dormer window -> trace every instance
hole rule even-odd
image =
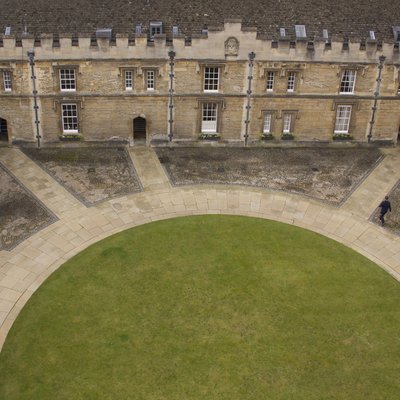
[[[307,38],[306,31],[305,25],[295,25],[296,38]]]
[[[281,38],[285,38],[286,37],[286,33],[285,28],[281,28],[279,29],[280,35]]]
[[[177,25],[173,25],[175,26],[172,26],[172,33],[173,37],[175,37],[179,35],[179,27]]]
[[[150,22],[150,28],[149,35],[151,40],[153,40],[155,35],[162,34],[163,29],[162,28],[162,22]]]
[[[326,43],[327,42],[329,41],[329,34],[327,29],[323,29],[323,37]]]
[[[369,39],[372,40],[376,40],[375,32],[373,31],[369,31]]]
[[[393,33],[395,42],[400,42],[400,26],[396,26],[391,29],[393,29]]]
[[[4,35],[5,34],[7,36],[11,35],[11,27],[9,26],[8,25],[5,29]]]
[[[141,35],[142,33],[142,28],[141,24],[137,24],[135,28],[135,34],[137,35]]]

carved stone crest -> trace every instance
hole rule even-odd
[[[238,55],[239,45],[239,41],[234,37],[229,37],[225,42],[225,55],[230,56],[236,56]]]

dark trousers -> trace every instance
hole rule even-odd
[[[385,221],[384,222],[384,217],[387,212],[387,210],[385,211],[381,211],[379,218],[381,221],[383,225]]]

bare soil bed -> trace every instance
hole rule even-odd
[[[87,206],[115,197],[141,191],[142,187],[129,155],[124,147],[75,147],[73,148],[43,148],[39,150],[32,148],[24,148],[21,150],[34,161],[38,163],[42,168]]]
[[[58,219],[45,206],[26,189],[0,164],[0,250],[10,250],[23,240]]]
[[[159,148],[155,151],[174,185],[201,184],[214,184],[247,185],[302,194],[337,205],[344,201],[347,197],[362,181],[372,170],[378,162],[383,157],[379,149],[373,148],[341,149],[315,148],[280,149],[240,148]]]
[[[389,230],[396,234],[400,234],[400,180],[388,195],[389,195],[389,200],[391,203],[392,212],[388,212],[385,216],[385,223],[384,227]],[[379,218],[380,213],[380,209],[377,208],[373,215],[371,216],[371,220],[375,223],[381,225]]]

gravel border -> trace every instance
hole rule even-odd
[[[40,224],[34,229],[29,232],[25,231],[25,234],[20,236],[14,241],[9,245],[3,245],[3,241],[0,241],[0,251],[10,251],[18,245],[33,235],[54,223],[59,220],[56,214],[50,209],[40,200],[36,197],[34,193],[27,188],[15,175],[0,162],[0,168],[18,185],[22,192],[25,192],[30,200],[34,203],[34,205],[43,211],[47,216],[47,220],[45,221],[42,220]]]

